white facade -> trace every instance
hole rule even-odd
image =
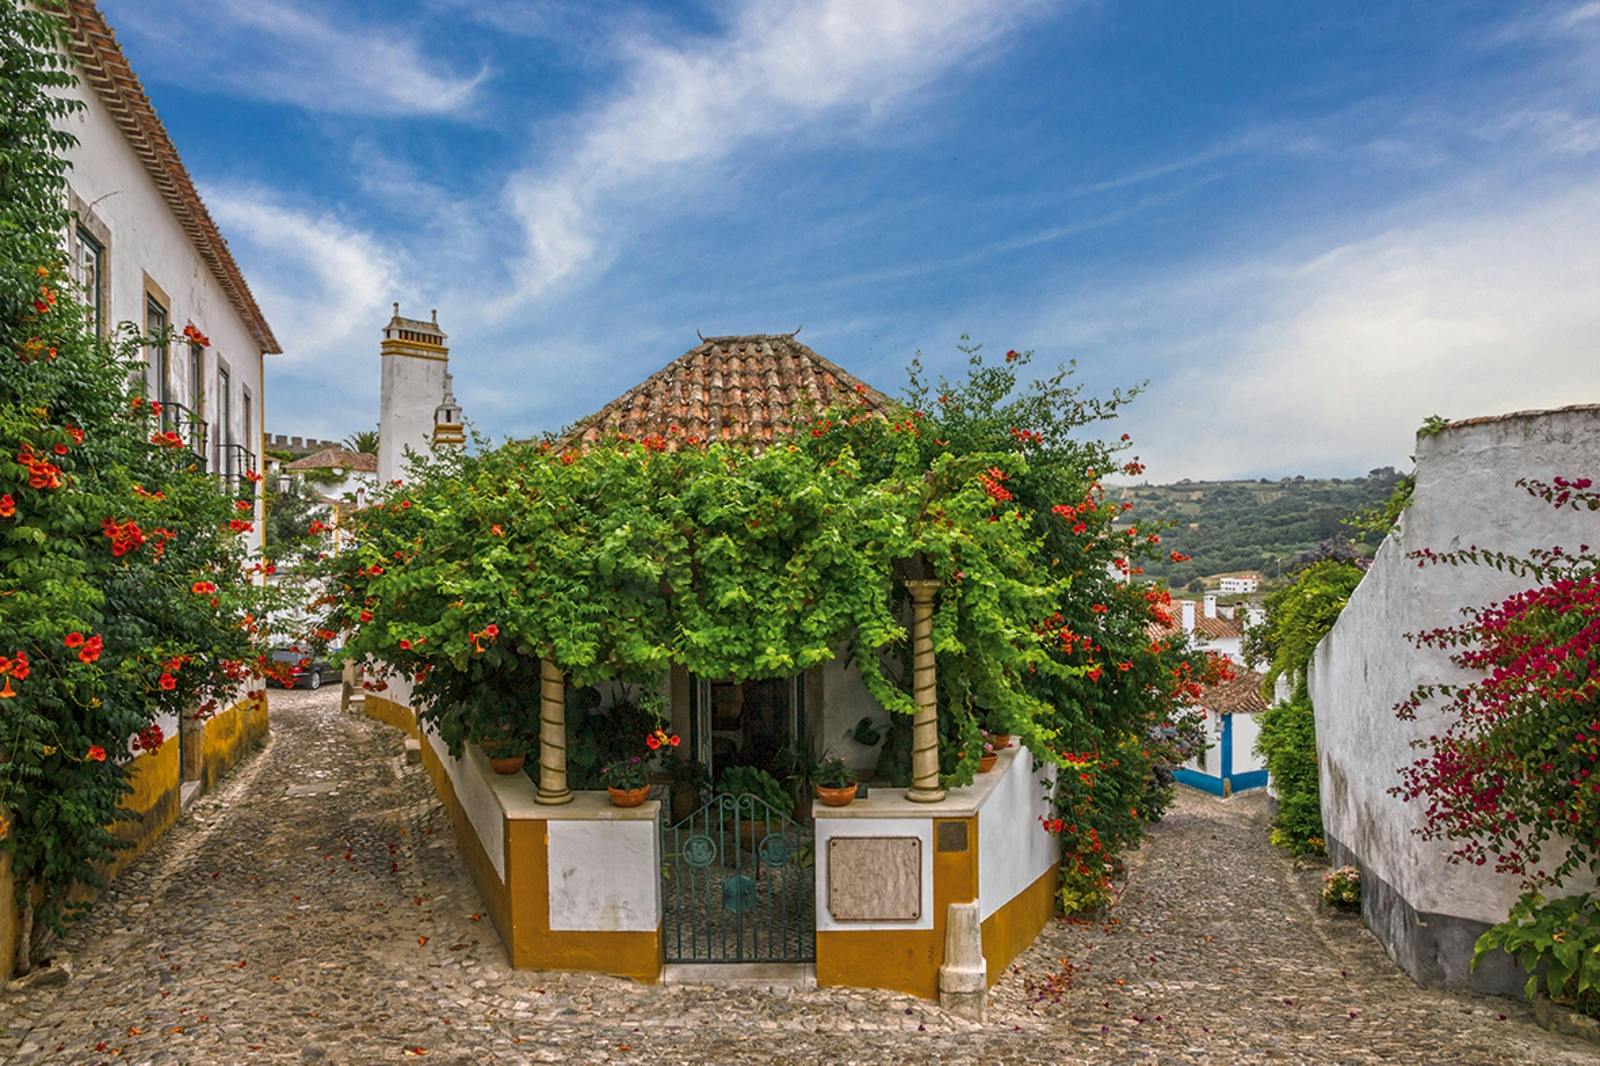
[[[103,334],[108,335],[127,322],[143,333],[163,324],[180,333],[189,324],[211,341],[204,349],[176,335],[166,351],[148,350],[145,385],[147,397],[193,411],[205,429],[191,441],[210,469],[241,478],[248,471],[259,473],[265,397],[263,346],[226,293],[100,97],[81,85],[72,94],[87,106],[64,124],[79,142],[67,150],[69,198],[81,217],[67,243],[80,278],[92,287],[84,295],[97,305]],[[261,547],[262,493],[257,485],[251,548]]]
[[[1423,824],[1422,804],[1402,802],[1387,791],[1399,782],[1398,771],[1419,755],[1410,742],[1442,732],[1447,722],[1440,712],[1425,707],[1413,721],[1399,721],[1393,709],[1418,683],[1467,680],[1442,651],[1416,648],[1405,635],[1459,623],[1462,608],[1495,602],[1535,583],[1480,565],[1419,567],[1406,553],[1424,548],[1442,551],[1474,545],[1520,554],[1540,546],[1597,544],[1593,513],[1554,509],[1516,486],[1518,478],[1587,475],[1600,468],[1600,405],[1458,423],[1417,441],[1416,484],[1411,501],[1335,625],[1316,650],[1308,676],[1319,747],[1322,813],[1334,862],[1355,861],[1363,870],[1363,910],[1369,924],[1398,962],[1422,984],[1466,985],[1473,942],[1485,926],[1503,920],[1519,893],[1517,880],[1482,867],[1447,863],[1448,843],[1422,841],[1415,833]],[[1522,975],[1480,966],[1476,980],[1487,987],[1510,990],[1521,985]],[[1580,892],[1588,885],[1576,882],[1562,892]]]
[[[1220,579],[1218,587],[1220,594],[1248,594],[1256,592],[1259,586],[1259,581],[1256,577],[1244,576],[1225,576]]]
[[[91,305],[97,330],[108,339],[126,322],[142,334],[169,326],[176,336],[164,349],[146,350],[145,395],[165,407],[150,429],[177,431],[209,470],[220,472],[239,495],[254,495],[249,548],[260,551],[264,516],[262,486],[245,475],[260,472],[265,399],[264,354],[280,350],[132,71],[110,37],[76,33],[67,43],[79,84],[63,93],[85,106],[63,120],[61,128],[77,141],[62,153],[67,162],[67,206],[77,215],[64,238],[77,295]],[[156,722],[168,737],[181,732],[175,716],[166,716]],[[188,325],[209,341],[203,347],[181,336]]]
[[[382,484],[407,477],[407,450],[423,453],[431,450],[436,423],[436,416],[449,391],[447,335],[438,327],[436,311],[430,321],[402,318],[396,303],[391,321],[383,330],[378,479]]]

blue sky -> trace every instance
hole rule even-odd
[[[1420,421],[1600,400],[1600,2],[1355,4],[1048,2],[1044,0],[713,0],[701,3],[584,3],[577,0],[101,0],[288,352],[269,363],[268,430],[340,437],[377,421],[378,333],[395,299],[410,313],[438,307],[467,415],[496,436],[554,429],[594,409],[709,334],[787,331],[890,392],[917,350],[932,367],[959,370],[962,333],[995,348],[1035,348],[1042,366],[1074,357],[1090,390],[1150,382],[1114,432],[1132,431],[1153,478],[1353,474],[1406,460]]]

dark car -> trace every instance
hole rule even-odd
[[[340,668],[331,664],[327,658],[312,656],[300,649],[292,647],[274,649],[271,653],[272,661],[282,667],[266,677],[267,684],[276,687],[317,689],[325,682],[338,682],[341,677]],[[337,652],[337,648],[328,650],[330,655]]]

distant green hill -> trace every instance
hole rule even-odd
[[[1285,566],[1329,538],[1351,538],[1368,555],[1375,549],[1378,537],[1358,535],[1341,520],[1360,509],[1384,503],[1394,490],[1400,476],[1391,468],[1379,468],[1360,478],[1307,479],[1303,477],[1252,481],[1181,481],[1173,484],[1131,486],[1110,490],[1117,498],[1135,502],[1129,517],[1143,524],[1159,518],[1171,524],[1163,534],[1163,546],[1193,557],[1185,563],[1164,562],[1147,568],[1148,575],[1166,578],[1172,587],[1181,588],[1194,579],[1225,572],[1255,570],[1270,578],[1282,576]]]

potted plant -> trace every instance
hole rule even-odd
[[[984,733],[983,738],[983,745],[978,768],[978,773],[986,773],[992,770],[998,758],[999,752],[990,734]]]
[[[675,758],[668,761],[667,771],[671,784],[671,817],[674,824],[687,820],[704,802],[712,784],[709,773],[703,764],[691,758]]]
[[[747,796],[753,798],[754,802],[738,805],[740,836],[746,847],[754,847],[766,834],[771,814],[786,818],[793,812],[793,799],[782,783],[770,773],[755,767],[736,766],[724,771],[718,783],[718,790],[734,797],[736,801]]]
[[[477,743],[495,773],[501,775],[513,775],[522,771],[531,747],[527,739],[515,733],[508,724],[478,736]]]
[[[650,768],[649,762],[639,755],[623,756],[604,766],[600,773],[601,779],[606,786],[613,806],[625,808],[640,806],[648,796]]]
[[[983,728],[989,741],[993,744],[995,751],[1002,751],[1009,747],[1012,739],[1009,725],[1001,720],[996,711],[988,709],[982,709],[979,713],[984,724]]]
[[[856,797],[858,785],[854,772],[839,756],[829,755],[823,759],[813,774],[815,795],[825,806],[840,807],[850,804]]]

